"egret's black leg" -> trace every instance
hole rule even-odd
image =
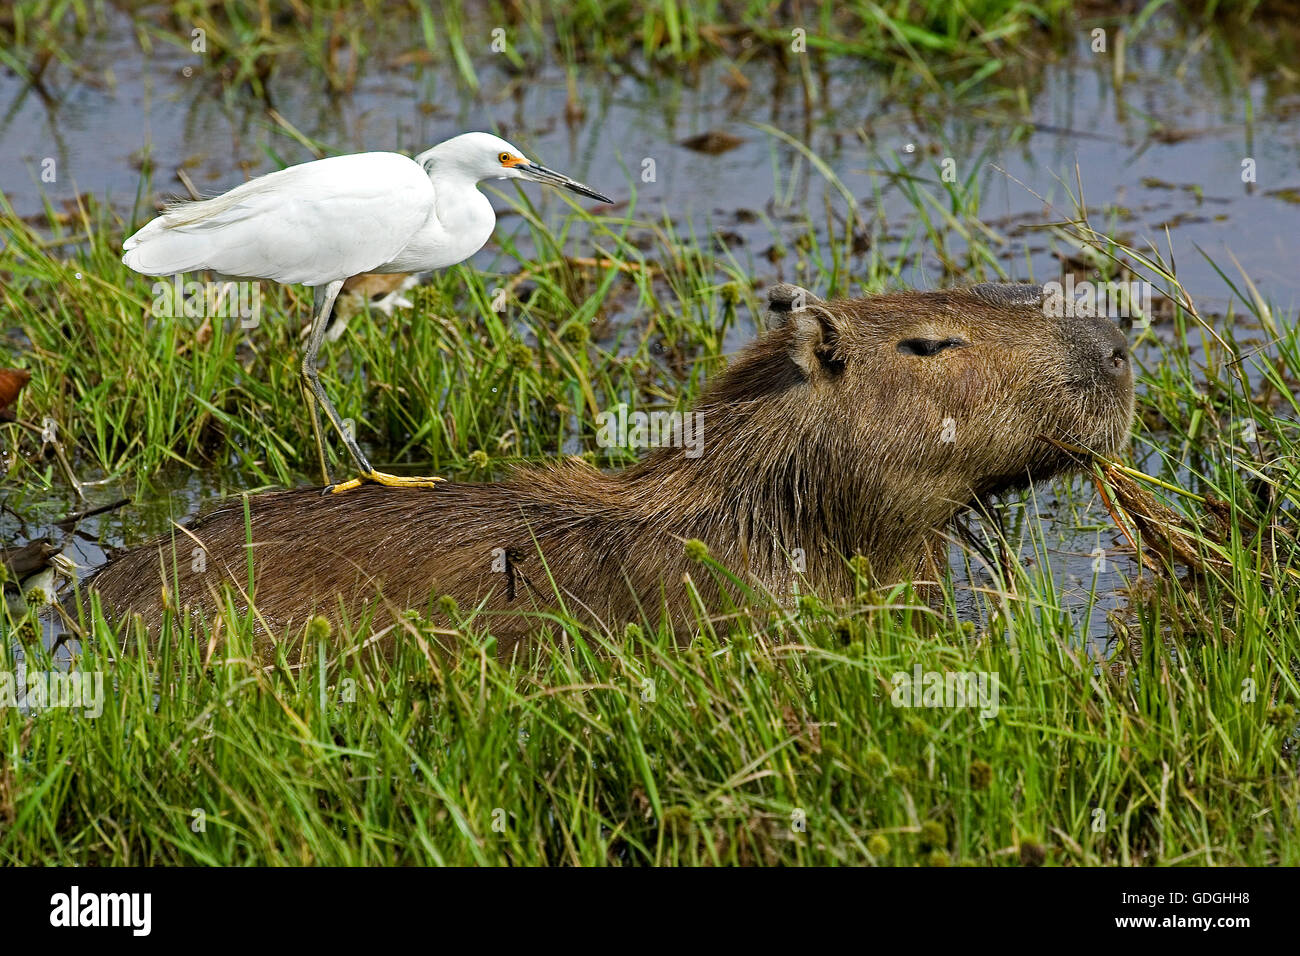
[[[302,374],[310,393],[342,440],[357,466],[359,477],[337,484],[328,484],[328,473],[326,469],[327,492],[339,493],[353,489],[368,481],[394,487],[410,487],[431,488],[444,479],[438,478],[395,476],[375,471],[353,437],[348,432],[320,383],[316,364],[318,352],[321,345],[332,309],[343,283],[339,280],[315,287],[313,306],[314,315],[307,348],[302,365]],[[315,406],[312,406],[313,425],[316,430],[318,449],[324,470],[324,453]]]
[[[327,461],[323,439],[320,428],[319,415],[314,394],[304,381],[303,387],[306,401],[309,409],[314,440],[324,485],[329,486],[333,483]]]

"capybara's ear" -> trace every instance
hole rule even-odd
[[[769,310],[776,313],[785,313],[802,311],[810,305],[821,304],[823,300],[807,290],[799,286],[787,283],[783,283],[772,287],[768,291]]]
[[[842,353],[840,319],[820,298],[802,287],[790,284],[781,284],[771,288],[768,293],[770,311],[784,317],[783,325],[791,330],[790,356],[809,377],[842,372],[845,366],[845,358]]]

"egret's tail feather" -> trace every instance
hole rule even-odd
[[[208,268],[207,260],[211,251],[211,244],[203,236],[169,229],[161,217],[152,221],[124,242],[122,262],[133,270],[146,275],[168,275]]]
[[[433,185],[427,173],[408,158],[397,154],[378,153],[328,158],[270,173],[213,198],[173,204],[123,243],[123,263],[135,271],[154,276],[205,270],[227,277],[317,286],[373,270],[392,262],[430,222],[438,225],[433,213]],[[449,242],[434,228],[426,245]]]
[[[251,211],[245,206],[251,198],[274,189],[281,174],[273,173],[241,185],[220,196],[198,200],[180,200],[166,204],[163,214],[152,220],[125,241],[123,263],[134,270],[150,276],[222,267],[210,260],[221,248],[238,242],[241,237],[233,235],[215,246],[205,234],[224,226],[241,227]]]

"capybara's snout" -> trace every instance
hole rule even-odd
[[[1078,385],[1112,387],[1125,394],[1133,388],[1133,375],[1127,339],[1119,327],[1110,319],[1100,316],[1085,316],[1066,319],[1063,331],[1073,378]]]

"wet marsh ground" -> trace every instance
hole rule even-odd
[[[1300,79],[1292,67],[1298,34],[1263,6],[1237,14],[1159,3],[1142,13],[1089,5],[984,3],[955,18],[944,4],[816,6],[798,18],[767,2],[680,5],[664,0],[646,5],[316,4],[315,14],[265,18],[238,5],[18,3],[1,19],[0,138],[9,161],[0,171],[0,364],[32,373],[14,409],[21,422],[52,422],[81,494],[38,431],[1,423],[0,547],[49,537],[83,574],[226,495],[318,481],[295,358],[309,295],[264,282],[261,322],[152,316],[153,284],[119,264],[121,240],[167,195],[218,191],[277,166],[364,148],[415,151],[467,128],[490,128],[622,202],[607,210],[535,190],[487,187],[502,218],[491,243],[469,263],[423,279],[393,316],[361,307],[322,356],[325,383],[380,468],[490,481],[520,463],[579,453],[603,468],[629,463],[636,452],[596,447],[594,414],[625,400],[638,408],[687,408],[708,376],[757,331],[764,286],[792,280],[827,296],[990,280],[1145,279],[1157,288],[1153,317],[1131,335],[1141,386],[1131,461],[1184,537],[1126,520],[1122,531],[1087,476],[1003,503],[1006,570],[955,544],[943,601],[932,607],[907,588],[705,621],[685,651],[661,633],[593,633],[571,624],[555,646],[507,669],[474,624],[437,611],[415,620],[396,660],[377,658],[359,634],[289,634],[278,666],[253,661],[247,614],[183,628],[151,656],[99,625],[75,650],[79,671],[108,675],[104,712],[0,706],[0,860],[73,863],[1300,863],[1297,838],[1297,434]],[[914,670],[997,675],[997,717],[966,707],[894,707],[892,677]],[[6,606],[0,671],[68,665],[47,663],[48,614]],[[428,649],[450,631],[468,650],[454,661]],[[304,641],[312,666],[289,665]]]

